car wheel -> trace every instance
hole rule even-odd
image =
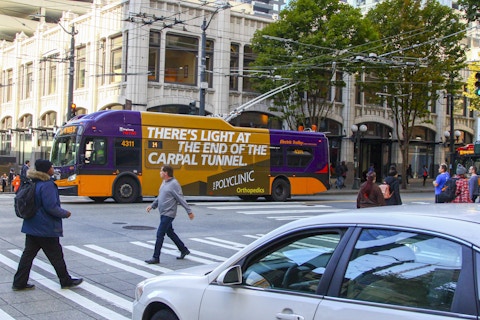
[[[139,195],[139,190],[137,182],[133,178],[129,177],[122,177],[117,180],[114,187],[114,192],[113,196],[114,200],[118,203],[132,203],[136,201]]]
[[[157,312],[151,317],[151,320],[178,320],[178,318],[172,311],[164,309]]]
[[[285,202],[288,197],[290,193],[289,189],[289,185],[287,181],[283,179],[277,179],[273,182],[272,187],[271,196],[273,200],[273,201],[280,202]]]

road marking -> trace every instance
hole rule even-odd
[[[236,212],[248,215],[258,215],[275,214],[279,214],[290,213],[288,214],[297,213],[309,213],[307,212],[316,213],[329,213],[342,212],[348,210],[346,209],[314,209],[312,210],[307,209],[303,210],[273,210],[251,211],[238,211]]]
[[[312,216],[271,216],[273,217],[268,217],[266,218],[271,219],[279,221],[290,221],[297,220],[305,218],[308,218]]]
[[[0,319],[5,320],[14,320],[16,319],[12,317],[8,314],[2,310],[0,308]]]
[[[127,256],[95,245],[85,245],[85,247],[101,252],[115,258],[137,265],[150,269],[154,271],[159,271],[163,273],[172,271],[172,269],[167,268],[157,265],[146,264],[144,261]]]
[[[243,248],[236,247],[233,247],[230,245],[219,243],[218,242],[205,239],[197,238],[190,238],[190,240],[212,245],[233,250],[239,251]]]
[[[117,262],[109,259],[107,259],[102,256],[98,255],[77,247],[73,246],[65,246],[65,248],[93,259],[104,263],[123,270],[140,276],[146,278],[150,278],[158,275],[156,274],[150,273],[145,271],[139,270],[136,268],[123,264]]]
[[[302,204],[298,203],[300,204],[296,204],[270,205],[239,205],[231,206],[233,205],[227,206],[214,206],[208,207],[209,209],[224,210],[231,210],[252,209],[266,209],[275,207],[288,208],[331,208],[331,206],[323,205],[310,205]]]
[[[256,235],[242,235],[245,237],[249,238],[258,239],[264,235],[265,234],[258,234]]]
[[[58,283],[53,281],[34,271],[30,271],[30,278],[34,280],[49,289],[75,303],[107,319],[124,320],[131,319],[124,316],[98,304],[69,289],[61,289]],[[15,270],[17,269],[18,264],[12,260],[1,254],[0,255],[0,261],[9,267]],[[43,269],[41,265],[45,263],[36,259],[34,265],[38,266]],[[9,250],[16,255],[21,254],[21,250]],[[127,301],[131,311],[132,302],[124,299],[123,300]],[[86,283],[82,283],[82,288]]]
[[[218,261],[214,261],[188,255],[184,258],[187,260],[198,262],[204,264],[209,264],[217,262]],[[153,239],[152,241],[148,241],[148,242],[153,244],[144,243],[139,241],[131,242],[132,244],[143,247],[153,250],[154,248],[155,241]],[[180,255],[179,254],[178,250],[170,250],[166,249],[166,244],[164,244],[165,247],[162,247],[161,253],[176,256]]]
[[[196,250],[190,249],[189,250],[191,253],[192,254],[198,255],[203,257],[213,259],[213,260],[224,261],[228,258],[225,257],[216,255]],[[176,246],[173,244],[164,243],[163,246],[173,249],[176,249]],[[188,255],[187,257],[189,257]]]

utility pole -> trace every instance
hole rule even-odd
[[[454,164],[455,160],[455,140],[454,119],[454,102],[453,81],[453,75],[450,75],[451,89],[450,93],[447,94],[447,99],[450,111],[450,173],[452,177],[455,172]]]
[[[212,14],[207,24],[205,16],[201,27],[202,31],[201,46],[201,54],[200,77],[200,82],[199,113],[200,116],[205,116],[205,100],[206,90],[208,87],[208,82],[206,82],[206,32],[213,18],[218,11],[222,9],[227,9],[231,7],[229,2],[222,6],[217,8]]]
[[[67,101],[68,99],[67,114],[67,121],[69,121],[73,116],[72,108],[73,102],[74,81],[75,63],[74,55],[75,51],[75,35],[78,33],[75,31],[75,27],[72,23],[71,32],[67,32],[64,28],[64,31],[71,35],[70,53],[68,58],[69,60],[69,75],[68,92],[68,96]]]
[[[205,116],[205,101],[206,89],[208,88],[208,84],[209,83],[205,82],[206,78],[206,31],[214,15],[217,11],[212,15],[208,24],[204,17],[203,23],[201,29],[202,29],[201,48],[201,60],[200,81],[199,114],[201,116]]]

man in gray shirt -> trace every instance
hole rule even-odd
[[[148,264],[156,264],[160,263],[160,254],[165,235],[167,235],[175,244],[182,254],[176,259],[185,259],[183,258],[191,252],[188,249],[174,231],[172,223],[176,216],[178,203],[187,211],[190,220],[194,220],[194,215],[190,207],[184,198],[181,187],[177,180],[173,176],[173,168],[165,164],[160,171],[160,176],[163,180],[159,190],[159,194],[152,204],[146,208],[147,214],[153,209],[159,208],[160,216],[160,224],[157,231],[154,253],[151,259],[144,261]]]

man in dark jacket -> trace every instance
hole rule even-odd
[[[393,166],[391,166],[387,176],[385,179],[385,183],[389,185],[390,187],[390,191],[392,195],[389,199],[385,199],[386,205],[401,205],[402,203],[401,197],[400,194],[400,184],[398,178],[398,174],[396,168]]]
[[[35,163],[35,170],[31,169],[27,171],[27,177],[36,182],[35,199],[35,203],[38,208],[34,217],[24,220],[21,231],[26,234],[25,247],[19,263],[18,268],[13,281],[12,289],[16,291],[30,289],[34,289],[34,285],[28,282],[29,276],[33,261],[40,249],[42,249],[54,268],[59,279],[62,289],[73,287],[82,283],[83,279],[72,278],[69,274],[65,263],[62,248],[58,237],[63,237],[63,230],[62,219],[70,217],[71,213],[66,210],[61,208],[59,195],[57,187],[51,178],[54,172],[51,161],[39,159]]]

